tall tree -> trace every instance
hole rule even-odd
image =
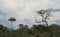
[[[13,22],[14,22],[17,20],[13,17],[11,17],[7,20],[10,21],[13,26]]]
[[[43,10],[37,11],[37,13],[42,17],[42,21],[38,22],[36,19],[37,19],[35,15],[35,19],[36,21],[38,23],[45,22],[47,27],[48,25],[47,18],[48,20],[51,15],[51,13],[47,13]]]
[[[36,16],[35,19],[37,23],[45,22],[46,24],[47,29],[50,33],[50,37],[52,37],[52,33],[48,27],[48,21],[47,21],[51,15],[51,13],[47,13],[46,11],[42,10],[36,12],[42,17],[42,21],[38,22],[36,19]]]

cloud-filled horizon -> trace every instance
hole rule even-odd
[[[59,24],[60,18],[59,14],[60,16],[60,1],[59,3],[60,0],[0,0],[0,21],[1,19],[0,23],[5,24],[7,24],[4,26],[9,26],[7,25],[11,23],[9,21],[8,23],[8,18],[11,17],[15,17],[17,21],[16,22],[14,26],[15,27],[19,24],[23,23],[24,24],[29,24],[30,27],[32,23],[33,25],[35,22],[34,18],[35,19],[36,12],[39,10],[44,9],[42,10],[47,10],[48,12],[52,12],[53,16],[51,18],[50,16],[49,24],[55,23]]]

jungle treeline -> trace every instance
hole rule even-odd
[[[56,24],[52,24],[48,26],[48,21],[47,20],[51,19],[49,17],[53,16],[50,14],[52,13],[48,13],[44,10],[39,10],[41,11],[37,11],[38,15],[39,15],[42,17],[42,21],[38,21],[37,19],[37,15],[36,14],[35,19],[36,23],[41,23],[42,22],[47,23],[43,25],[41,24],[36,24],[38,25],[35,24],[30,27],[28,25],[20,24],[19,23],[18,29],[14,30],[14,28],[13,30],[11,25],[11,28],[8,28],[0,24],[0,37],[60,37],[60,26]],[[11,17],[7,20],[11,23],[12,26],[14,21],[15,23],[16,19],[13,17]],[[38,16],[38,17],[39,17],[40,16]],[[46,26],[45,27],[45,25],[46,25]]]
[[[8,28],[0,24],[0,37],[60,37],[60,26],[56,24],[52,24],[47,27],[47,26],[40,24],[36,25],[32,25],[32,27],[27,26],[29,25],[19,24],[18,28],[19,26],[19,28],[15,30],[13,29]]]

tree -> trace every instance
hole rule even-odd
[[[47,27],[48,25],[47,18],[48,20],[51,15],[51,13],[46,13],[46,11],[42,10],[36,12],[42,17],[42,21],[38,22],[36,19],[37,19],[35,15],[35,20],[37,23],[45,22]]]
[[[13,17],[11,17],[7,20],[10,21],[13,26],[13,22],[14,22],[17,20]]]
[[[20,30],[24,28],[24,25],[23,24],[19,24],[19,28]]]
[[[1,24],[0,25],[0,37],[8,37],[9,33],[10,33],[9,29]]]
[[[38,22],[36,19],[36,15],[35,18],[36,22],[38,23],[45,22],[46,24],[47,29],[50,33],[50,37],[52,37],[52,33],[48,27],[48,21],[46,21],[50,19],[49,18],[51,15],[51,13],[47,13],[46,11],[42,10],[36,12],[42,17],[42,21]]]
[[[28,37],[28,27],[29,29],[28,25],[19,24],[19,31],[21,34],[21,36]]]
[[[34,33],[34,36],[39,37],[39,36],[42,37],[43,34],[41,34],[45,32],[45,26],[43,25],[37,24],[39,25],[32,25],[34,26],[30,29],[32,29]]]

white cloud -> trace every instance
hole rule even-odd
[[[12,10],[17,8],[17,6],[14,0],[1,0],[3,1],[2,6],[8,9],[12,9]]]

